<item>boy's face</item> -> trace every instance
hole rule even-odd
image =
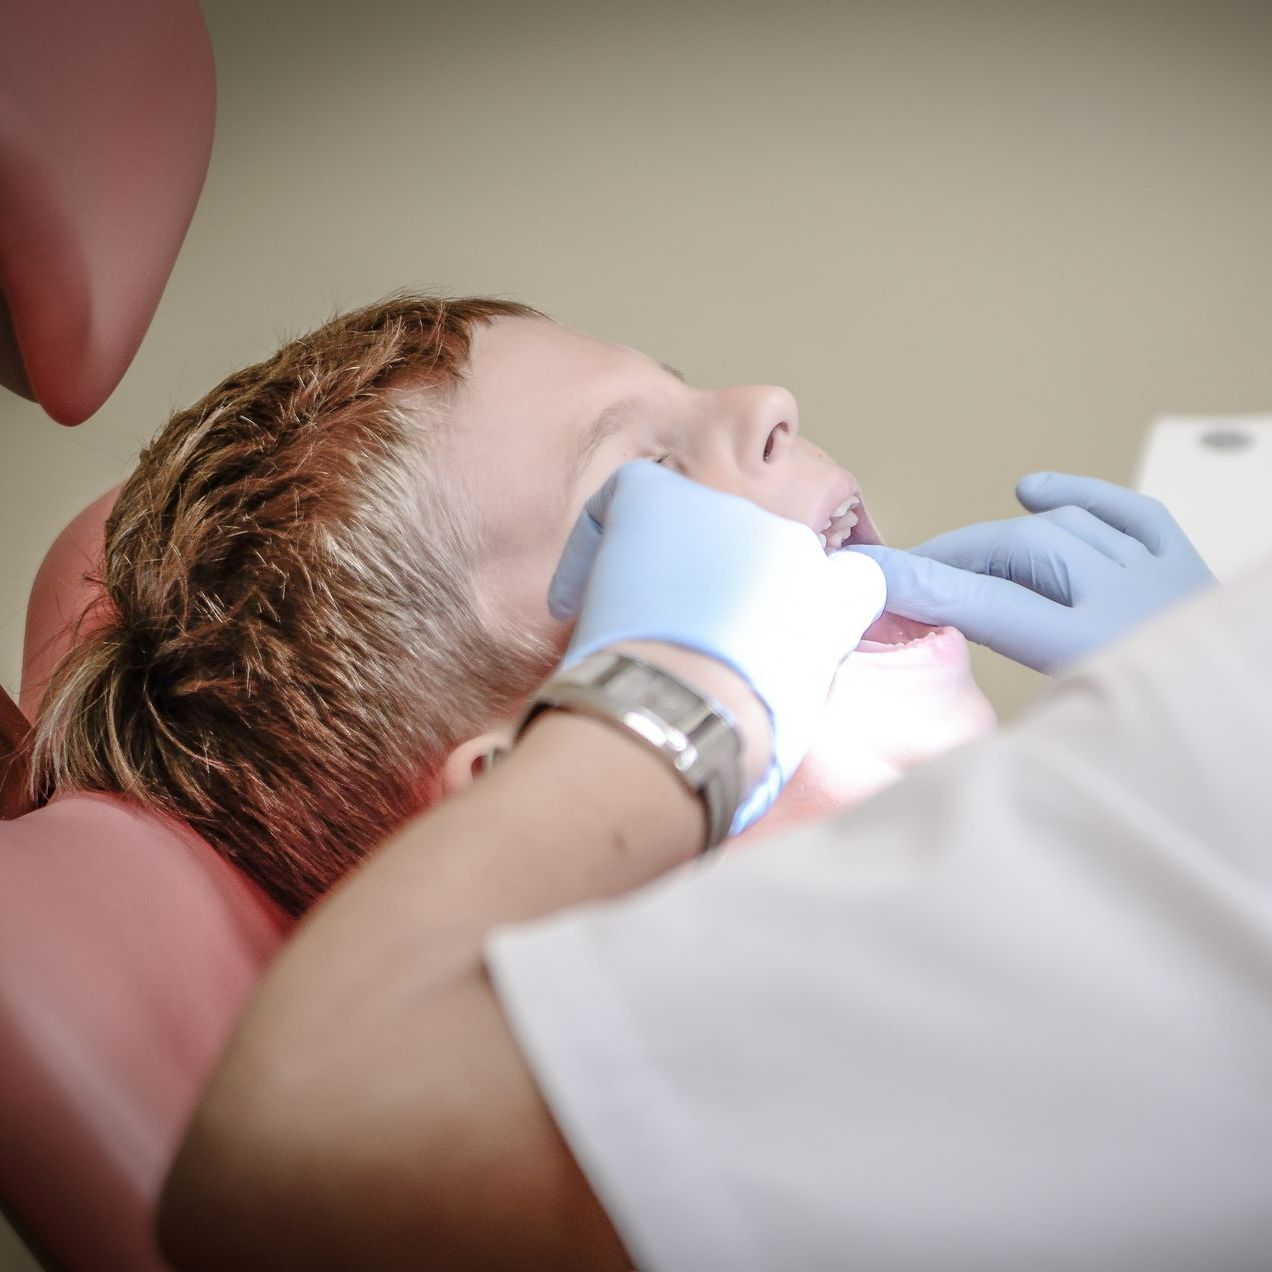
[[[825,531],[832,550],[850,533],[855,542],[880,542],[863,506],[834,518],[833,514],[860,493],[856,479],[799,434],[798,405],[788,390],[766,385],[701,391],[686,384],[672,370],[644,355],[541,319],[503,317],[475,328],[466,382],[457,388],[446,444],[448,478],[453,476],[487,550],[478,570],[485,599],[500,615],[543,633],[554,630],[546,605],[548,585],[567,537],[586,500],[625,460],[656,458],[708,486],[747,498],[776,514]]]

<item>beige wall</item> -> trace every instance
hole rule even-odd
[[[1272,406],[1272,5],[1265,3],[830,3],[426,3],[205,0],[219,65],[220,125],[205,195],[151,335],[123,385],[95,420],[63,431],[17,400],[2,401],[0,681],[16,690],[25,591],[48,541],[77,509],[122,475],[167,410],[331,311],[406,284],[526,298],[565,321],[672,360],[699,383],[782,382],[799,396],[806,431],[859,474],[886,533],[906,544],[961,522],[1011,514],[1013,479],[1033,467],[1060,467],[1127,481],[1144,423],[1158,411],[1251,410]],[[1007,713],[1036,689],[1036,678],[985,654],[977,670]]]
[[[39,1272],[40,1265],[22,1243],[1,1214],[0,1216],[0,1272]]]

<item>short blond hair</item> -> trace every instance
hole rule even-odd
[[[174,415],[141,456],[107,520],[103,583],[107,603],[58,667],[44,696],[33,737],[32,782],[39,795],[66,788],[114,791],[188,822],[293,915],[304,910],[399,823],[435,797],[437,770],[453,746],[516,708],[548,671],[558,652],[543,636],[496,629],[477,601],[463,512],[453,505],[437,450],[449,391],[464,378],[473,325],[501,316],[542,317],[527,306],[497,300],[401,295],[336,318],[227,380],[189,409]]]

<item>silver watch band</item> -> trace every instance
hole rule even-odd
[[[516,730],[517,739],[541,712],[551,709],[571,710],[605,720],[631,733],[661,755],[705,805],[708,825],[706,851],[725,840],[743,795],[741,788],[741,741],[728,710],[662,668],[630,655],[602,651],[589,655],[569,669],[556,673],[536,694]]]

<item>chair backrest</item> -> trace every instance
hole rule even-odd
[[[161,1268],[150,1234],[151,1216],[165,1169],[202,1083],[241,1005],[290,924],[263,893],[188,827],[106,794],[66,794],[14,821],[0,823],[0,1197],[34,1240],[66,1269]],[[71,644],[76,619],[103,601],[99,584],[104,526],[117,492],[112,489],[70,521],[42,561],[28,605],[21,700],[32,717],[50,670]]]
[[[0,1194],[25,1230],[67,1271],[163,1268],[150,1233],[154,1204],[186,1119],[244,1000],[286,933],[287,921],[257,888],[188,828],[104,794],[72,794],[0,827]]]
[[[34,807],[27,780],[31,726],[51,672],[70,645],[77,630],[85,632],[91,628],[90,608],[102,599],[102,592],[87,580],[101,571],[104,525],[119,490],[115,487],[94,501],[65,527],[43,559],[28,600],[20,698],[17,704],[0,688],[0,821],[16,818]]]
[[[4,690],[0,688],[0,821],[11,819],[29,810],[33,806],[27,790],[28,757],[27,750],[30,728],[28,720]]]
[[[84,618],[84,632],[92,625],[88,611],[102,602],[102,590],[89,579],[100,576],[103,565],[104,527],[120,488],[116,486],[92,502],[66,525],[47,552],[35,577],[27,604],[19,705],[24,717],[33,722],[51,672],[71,644],[78,623]]]

